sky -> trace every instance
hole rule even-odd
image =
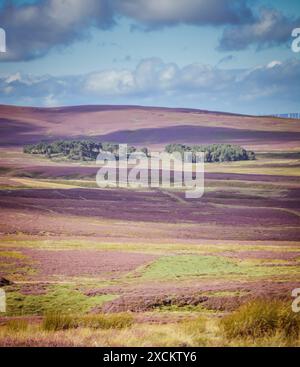
[[[295,112],[300,112],[300,53],[292,52],[292,30],[300,27],[300,0],[94,0],[0,0],[0,27],[6,32],[6,52],[0,52],[0,104],[52,107],[66,105],[91,104],[115,104],[184,107],[259,115]]]

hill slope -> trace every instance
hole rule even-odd
[[[240,144],[258,150],[295,150],[299,146],[300,134],[300,125],[296,120],[282,119],[270,117],[261,117],[247,116],[191,109],[130,106],[83,106],[52,108],[37,108],[0,105],[0,146],[18,146],[43,140],[53,140],[65,138],[80,138],[85,137],[109,141],[155,146],[160,146],[171,142],[194,143],[220,143],[224,142]]]

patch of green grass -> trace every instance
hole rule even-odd
[[[223,274],[226,273],[236,273],[238,269],[237,265],[227,260],[218,257],[212,256],[183,255],[182,255],[177,256],[166,256],[160,258],[147,267],[142,277],[151,279],[156,278],[176,278],[192,276]]]
[[[300,315],[292,311],[291,304],[282,301],[268,300],[256,300],[244,305],[231,314],[225,317],[221,321],[221,328],[228,339],[237,338],[259,338],[267,336],[273,336],[278,333],[282,334],[285,339],[297,339],[300,334]]]
[[[18,292],[7,292],[7,315],[38,315],[62,313],[79,314],[89,312],[93,307],[102,305],[104,302],[112,300],[116,298],[116,295],[102,295],[93,297],[89,297],[67,285],[56,285],[51,287],[48,293],[44,295],[24,295]]]
[[[260,276],[282,274],[290,274],[299,273],[299,269],[297,266],[293,267],[266,267],[253,265],[230,259],[225,259],[221,257],[215,256],[183,255],[165,256],[160,258],[145,268],[143,270],[141,277],[144,279],[177,279],[185,277],[214,276],[220,277],[221,276],[239,275],[250,276]]]

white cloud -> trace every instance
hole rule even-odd
[[[20,72],[17,72],[17,73],[9,75],[5,80],[5,83],[9,84],[16,81],[21,81],[21,76]]]
[[[279,61],[273,60],[275,61],[273,61],[268,64],[267,63],[267,68],[273,68],[277,66],[282,65],[283,64]]]
[[[44,99],[44,101],[43,106],[48,107],[54,107],[58,105],[59,105],[59,101],[57,100],[53,94],[51,94],[47,96]]]
[[[229,26],[224,31],[220,43],[220,50],[230,51],[231,50],[242,50],[252,45],[256,45],[258,49],[266,47],[274,46],[288,42],[290,39],[293,28],[300,24],[300,17],[296,18],[287,17],[278,10],[270,8],[261,8],[255,20],[251,22],[238,26]]]
[[[120,94],[124,94],[128,93],[133,89],[134,85],[134,80],[132,72],[125,70],[120,71],[116,70],[109,70],[90,74],[87,78],[85,85],[85,90],[89,92],[110,95]]]
[[[13,75],[0,78],[0,98],[7,103],[22,103],[25,95],[32,105],[69,105],[98,103],[119,104],[142,104],[165,105],[188,106],[192,103],[194,107],[219,110],[225,109],[233,112],[242,111],[248,113],[253,109],[264,108],[268,105],[272,108],[283,108],[283,104],[290,106],[299,105],[300,93],[300,60],[293,59],[282,62],[272,60],[264,65],[248,69],[223,69],[195,63],[181,67],[173,63],[165,63],[159,58],[144,59],[133,69],[117,69],[103,70],[90,74],[78,76],[55,77],[47,76],[36,77],[23,75]],[[11,90],[4,90],[9,86]]]
[[[65,46],[89,36],[89,31],[93,26],[103,30],[111,29],[121,18],[128,17],[135,27],[149,31],[183,24],[199,26],[227,26],[223,33],[220,43],[220,50],[240,50],[254,44],[260,47],[268,47],[273,45],[286,43],[289,38],[292,29],[299,25],[299,19],[289,18],[276,9],[261,9],[258,15],[254,14],[250,6],[253,0],[128,0],[42,0],[31,4],[25,3],[16,5],[13,2],[0,8],[0,25],[6,30],[7,38],[7,53],[0,53],[0,61],[15,61],[35,59],[46,55],[49,51],[58,46]]]
[[[200,25],[218,25],[243,23],[247,19],[251,19],[252,13],[247,5],[247,1],[235,0],[183,0],[114,0],[115,7],[116,11],[133,19],[144,25],[149,29],[154,28],[179,24],[182,23]]]
[[[54,47],[67,45],[77,40],[88,36],[89,29],[94,26],[103,30],[111,28],[122,17],[129,17],[131,21],[138,24],[148,30],[181,24],[212,25],[241,24],[251,19],[252,13],[247,5],[247,0],[150,0],[42,0],[34,3],[6,4],[0,9],[0,24],[7,32],[7,52],[0,55],[0,61],[14,61],[35,59],[44,56]]]

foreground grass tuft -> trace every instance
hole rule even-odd
[[[46,315],[43,321],[42,328],[46,331],[53,331],[66,330],[77,326],[76,325],[74,318],[72,316],[60,314],[56,313],[57,314],[50,314]]]
[[[290,304],[282,301],[256,300],[242,306],[236,311],[222,319],[221,323],[221,327],[227,338],[259,338],[267,336],[273,336],[278,333],[283,335],[284,338],[290,340],[297,339],[300,334],[300,315],[293,312]]]
[[[23,319],[12,319],[14,320],[9,320],[6,324],[7,331],[8,330],[12,332],[26,331],[28,329],[28,325],[29,325],[28,321]]]
[[[122,329],[130,326],[134,323],[133,316],[129,313],[118,313],[116,314],[108,314],[88,315],[84,316],[79,319],[79,326],[89,327],[96,329]]]
[[[121,329],[129,327],[133,324],[134,321],[132,315],[128,313],[108,314],[87,315],[83,316],[79,316],[65,315],[56,313],[46,315],[43,321],[42,328],[46,331],[53,331],[64,330],[81,327],[81,328],[104,329]]]

